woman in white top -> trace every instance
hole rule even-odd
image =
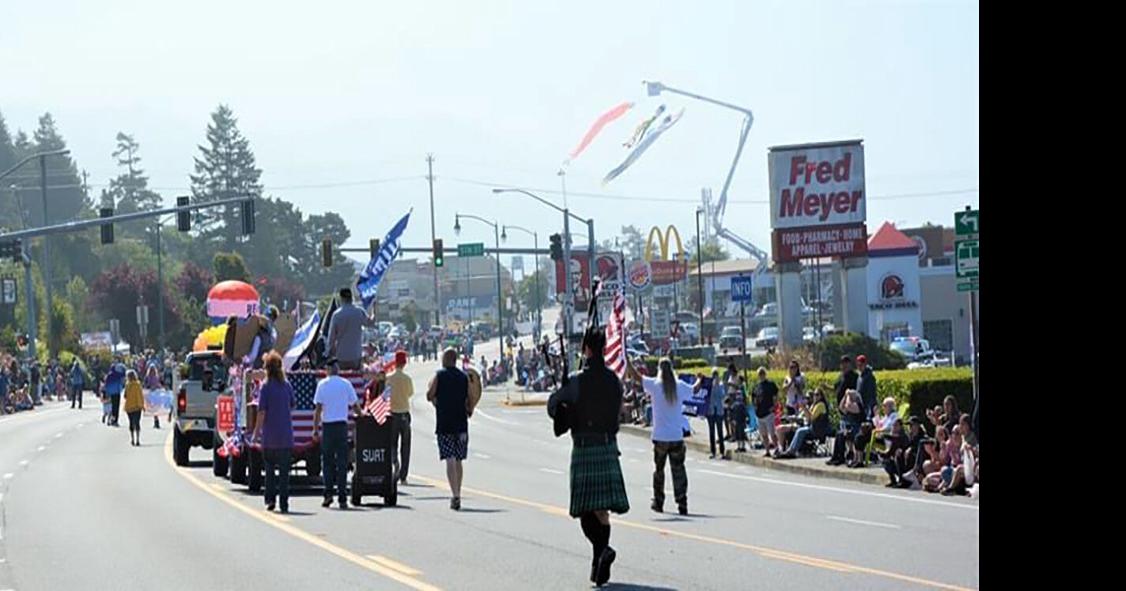
[[[685,467],[686,447],[683,440],[684,434],[683,404],[692,398],[692,386],[677,379],[669,360],[665,358],[659,362],[657,379],[643,376],[631,365],[627,365],[629,372],[640,382],[651,400],[652,412],[652,437],[655,467],[653,478],[654,497],[651,507],[655,512],[662,512],[665,497],[664,484],[665,479],[664,468],[667,458],[672,472],[674,494],[680,515],[687,515],[687,475]]]

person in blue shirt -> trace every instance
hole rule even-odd
[[[718,438],[719,455],[725,458],[724,434],[726,389],[722,380],[720,380],[718,371],[713,371],[705,409],[705,416],[708,424],[709,436],[710,458],[714,459],[716,455],[716,443]],[[694,390],[698,391],[704,387],[704,381],[703,374],[699,374]]]
[[[121,357],[117,357],[107,373],[104,382],[104,393],[110,399],[111,407],[109,421],[109,425],[117,427],[119,423],[120,403],[125,381],[126,371],[126,366],[122,361]]]
[[[69,379],[71,390],[71,408],[74,409],[77,402],[77,409],[82,409],[82,396],[85,383],[85,373],[76,358],[72,364]]]

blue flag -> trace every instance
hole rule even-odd
[[[364,310],[370,309],[375,300],[379,285],[386,271],[399,253],[400,247],[400,238],[408,223],[411,211],[407,212],[384,237],[379,250],[375,257],[370,260],[358,277],[356,284],[357,289],[360,293]]]
[[[289,349],[285,354],[283,358],[284,366],[291,370],[296,364],[301,356],[307,352],[310,346],[315,339],[321,319],[319,311],[315,311],[313,315],[297,330],[291,342]]]

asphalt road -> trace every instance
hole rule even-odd
[[[553,437],[543,408],[507,408],[489,391],[470,424],[470,457],[466,463],[462,512],[452,512],[433,434],[434,414],[423,393],[434,363],[409,365],[416,382],[411,475],[396,508],[383,508],[378,497],[365,498],[365,506],[347,511],[321,508],[318,488],[299,484],[288,517],[264,512],[261,497],[210,475],[210,452],[193,449],[191,468],[175,468],[170,461],[169,432],[145,425],[142,448],[129,447],[127,430],[100,425],[100,408],[88,397],[85,411],[51,406],[0,420],[0,589],[355,589],[588,589],[589,548],[575,521],[566,516],[569,439]],[[619,444],[632,511],[613,520],[612,544],[619,552],[610,589],[846,589],[977,588],[979,564],[979,509],[975,501],[783,475],[689,453],[689,517],[651,512],[651,450],[645,439],[623,435]]]

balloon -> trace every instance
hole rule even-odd
[[[253,286],[245,282],[234,280],[227,280],[216,284],[209,290],[207,298],[207,314],[212,320],[221,322],[230,316],[244,318],[259,312],[259,293]]]

